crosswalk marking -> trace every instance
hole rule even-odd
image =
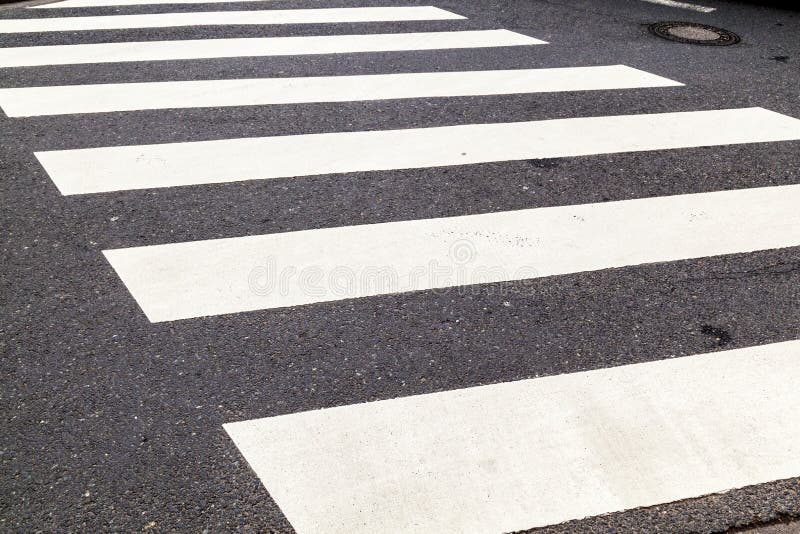
[[[233,423],[223,426],[300,534],[316,532],[368,533],[377,532],[507,532],[690,497],[800,475],[800,423],[788,407],[800,404],[800,341],[792,342]],[[800,246],[800,185],[783,186],[342,227],[107,250],[102,252],[151,323],[415,291],[495,291],[539,277]],[[319,134],[48,151],[35,154],[63,195],[266,179],[746,143],[800,140],[800,120],[757,108]],[[0,107],[11,117],[204,107],[287,104],[681,86],[677,82],[622,65],[594,67],[376,74],[371,75],[119,83],[0,89]],[[505,30],[153,41],[0,48],[0,68],[247,57],[291,56],[537,45],[546,42]],[[235,11],[11,19],[0,19],[0,34],[204,26],[459,20],[467,18],[432,6],[332,8],[313,3],[318,8]],[[34,9],[239,2],[252,0],[68,0]],[[646,0],[684,7],[688,4],[666,0]]]
[[[412,291],[456,287],[485,282],[507,282],[586,271],[795,246],[800,246],[800,185],[796,185],[542,208],[435,219],[416,220],[107,250],[104,254],[150,321],[158,322]]]
[[[72,31],[197,26],[206,25],[253,25],[338,23],[443,20],[458,20],[466,17],[431,6],[411,6],[409,7],[377,7],[331,8],[243,11],[197,12],[73,17],[13,19],[0,19],[0,34],[5,33]]]
[[[66,195],[137,189],[353,172],[444,166],[500,161],[559,157],[800,139],[800,120],[760,108],[562,119],[527,122],[466,125],[415,129],[344,132],[132,146],[125,146],[38,152],[36,156],[60,191]]]
[[[51,3],[27,7],[31,9],[79,8],[113,6],[149,5],[194,4],[203,4],[226,3],[274,1],[272,0],[64,0]]]
[[[32,66],[201,59],[239,57],[281,56],[429,50],[521,46],[547,44],[543,41],[503,29],[442,32],[428,32],[348,35],[213,39],[164,41],[127,42],[0,48],[0,68]]]
[[[622,65],[608,66],[543,69],[444,72],[298,78],[250,79],[85,85],[0,89],[0,106],[9,117],[106,112],[153,109],[256,105],[391,99],[422,97],[439,97],[654,87],[681,86],[677,82]]]
[[[800,476],[800,419],[793,407],[800,406],[800,341],[762,346],[341,407],[227,424],[223,426],[299,534],[318,533],[499,533],[549,525],[595,515],[675,501],[765,482]]]
[[[643,0],[646,2],[663,5],[669,7],[692,10],[704,13],[710,13],[716,11],[716,8],[713,8],[689,3],[674,1],[676,0]]]

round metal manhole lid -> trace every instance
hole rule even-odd
[[[702,24],[683,22],[660,22],[649,25],[650,32],[657,36],[673,41],[684,43],[721,46],[736,44],[741,41],[739,36],[729,31],[711,26]]]

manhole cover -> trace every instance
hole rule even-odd
[[[701,24],[684,22],[660,22],[649,25],[649,30],[654,34],[665,39],[685,43],[722,46],[735,44],[740,42],[740,37],[733,33],[723,29]]]

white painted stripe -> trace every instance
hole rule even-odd
[[[223,426],[299,534],[326,533],[369,534],[380,532],[460,534],[509,532],[613,512],[681,500],[751,485],[800,476],[800,387],[800,341],[762,346],[341,407],[228,424]]]
[[[32,6],[28,6],[28,9],[46,9],[69,8],[82,8],[93,7],[116,6],[145,5],[163,5],[196,4],[232,3],[247,2],[274,1],[272,0],[66,0],[62,1]]]
[[[417,129],[346,132],[134,146],[128,146],[37,152],[37,157],[61,192],[66,195],[136,189],[353,172],[445,166],[498,161],[564,157],[596,154],[800,139],[800,120],[760,108],[564,119],[529,122],[466,125]]]
[[[11,117],[107,112],[156,109],[257,105],[323,102],[482,95],[677,86],[683,84],[622,65],[592,67],[514,70],[419,73],[298,78],[249,79],[61,86],[0,89],[0,107]]]
[[[669,7],[691,10],[706,13],[710,13],[716,11],[716,8],[707,7],[705,6],[671,0],[642,0],[654,4],[663,5]]]
[[[0,48],[0,68],[11,67],[149,61],[180,60],[233,57],[283,56],[451,49],[515,46],[547,44],[543,41],[506,30],[479,30],[473,31],[348,35],[218,39],[86,44]]]
[[[191,26],[299,24],[374,22],[427,20],[447,20],[464,19],[465,17],[431,6],[413,6],[409,7],[374,7],[241,11],[201,12],[100,16],[53,18],[15,19],[0,19],[0,33],[73,31]]]
[[[787,186],[533,209],[436,219],[395,222],[109,250],[103,252],[151,322],[166,321],[412,291],[454,287],[487,282],[508,282],[570,273],[795,246],[800,246],[800,185]]]

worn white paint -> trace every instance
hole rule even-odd
[[[662,5],[664,6],[695,11],[705,13],[710,13],[716,11],[716,8],[708,7],[700,5],[690,3],[682,2],[671,0],[642,0],[649,3]]]
[[[760,108],[579,118],[526,122],[466,125],[415,129],[344,132],[132,146],[123,146],[40,152],[35,155],[64,195],[137,189],[353,172],[445,166],[498,161],[559,157],[800,139],[800,120]]]
[[[128,42],[0,48],[0,68],[11,67],[149,61],[182,60],[234,57],[292,56],[330,54],[477,48],[536,45],[548,43],[537,39],[506,30],[477,30],[467,31],[348,35],[275,37]]]
[[[195,12],[148,14],[44,18],[10,19],[0,19],[0,33],[76,31],[192,26],[300,24],[374,22],[465,19],[465,17],[431,6],[412,6],[408,7],[365,7],[243,11]]]
[[[800,341],[789,342],[403,398],[227,424],[223,426],[299,534],[439,533],[443,534],[504,533],[618,511],[670,502],[800,475]]]
[[[544,69],[384,74],[372,75],[195,81],[56,86],[0,89],[0,106],[9,117],[107,112],[155,109],[258,105],[367,100],[485,95],[677,86],[683,84],[622,65],[609,66]]]
[[[800,246],[800,185],[784,186],[523,210],[445,218],[394,222],[108,250],[104,254],[149,319],[158,322],[429,289],[458,288],[450,291],[481,291],[469,285],[487,282],[514,282],[539,277],[786,247]]]
[[[273,1],[271,0],[66,0],[62,1],[32,6],[28,6],[29,9],[87,8],[92,7],[117,6],[146,5],[167,5],[190,4],[204,4],[227,3],[254,2]]]

